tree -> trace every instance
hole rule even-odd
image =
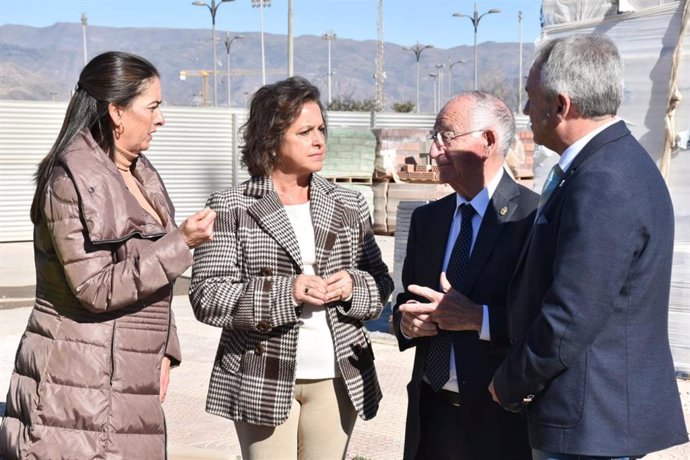
[[[333,98],[331,102],[327,106],[327,110],[336,111],[359,111],[364,112],[379,111],[375,99],[369,99],[357,100],[350,96],[346,96],[342,97]]]
[[[391,107],[395,112],[402,113],[409,113],[415,110],[415,103],[412,101],[407,101],[401,102],[397,102],[393,103]]]

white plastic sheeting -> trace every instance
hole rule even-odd
[[[671,3],[678,3],[678,0],[542,0],[542,26],[546,28],[551,26],[591,20],[600,21],[603,17],[638,11]]]
[[[674,141],[686,147],[690,118],[690,60],[687,36],[680,37],[684,1],[654,0],[543,0],[542,5],[542,40],[577,33],[602,33],[614,40],[623,58],[625,69],[625,92],[619,115],[625,119],[633,133],[657,163],[662,157],[664,148],[665,120],[672,74],[673,54],[680,39],[679,67],[676,84],[682,99],[676,111],[674,131],[680,135]],[[674,205],[676,224],[675,246],[670,305],[669,328],[672,350],[676,367],[679,373],[687,375],[690,371],[690,182],[690,150],[683,149],[675,152],[671,157],[667,179]],[[543,177],[554,162],[554,156],[535,156],[535,188],[539,178]],[[619,7],[627,12],[619,13]]]

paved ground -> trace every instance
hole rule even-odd
[[[173,302],[183,353],[183,364],[172,372],[170,388],[164,408],[167,415],[169,433],[169,456],[171,460],[215,459],[240,460],[240,450],[231,421],[204,413],[204,407],[209,375],[220,331],[197,322],[185,295],[176,295]],[[409,378],[414,351],[399,353],[392,337],[387,333],[385,320],[372,324],[374,344],[377,368],[384,395],[379,415],[369,422],[358,421],[347,454],[348,459],[359,457],[373,460],[396,460],[401,458],[406,406],[405,386]],[[5,244],[0,244],[0,406],[6,393],[16,348],[31,310],[30,303],[33,292],[33,259],[30,243]],[[690,459],[690,443],[646,457],[650,459],[675,460]],[[687,423],[690,427],[690,380],[678,380],[679,387],[683,400]],[[393,242],[391,237],[383,237],[378,239],[386,262],[392,267]],[[178,289],[185,289],[182,281]]]

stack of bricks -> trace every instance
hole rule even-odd
[[[437,165],[421,165],[405,164],[403,165],[399,165],[398,176],[401,181],[409,182],[438,183],[439,179],[439,173]]]
[[[420,156],[423,156],[429,149],[429,143],[427,138],[430,129],[416,128],[377,128],[372,130],[377,140],[377,151],[375,178],[382,179],[393,179],[393,170],[397,173],[398,165],[409,165],[414,166],[420,164]],[[382,156],[382,152],[394,152],[393,158],[390,158],[391,165],[384,165],[384,160]]]

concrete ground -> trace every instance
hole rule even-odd
[[[169,456],[170,460],[218,459],[241,460],[239,445],[231,421],[205,413],[204,408],[209,376],[219,337],[219,330],[196,321],[187,298],[183,292],[174,297],[173,303],[183,354],[183,364],[172,372],[170,387],[164,407],[166,413],[169,433]],[[409,379],[414,351],[399,352],[392,336],[387,333],[384,320],[374,324],[372,335],[377,369],[384,395],[378,416],[369,422],[358,420],[347,454],[347,459],[362,458],[373,460],[396,460],[402,458],[406,404],[406,385]],[[31,310],[34,276],[31,243],[0,243],[0,406],[3,406],[17,346]],[[654,460],[690,460],[690,442],[681,446],[644,457]],[[690,381],[678,379],[687,424],[690,428]],[[393,268],[393,237],[377,237],[385,260],[389,267]],[[184,291],[184,278],[176,291]]]

